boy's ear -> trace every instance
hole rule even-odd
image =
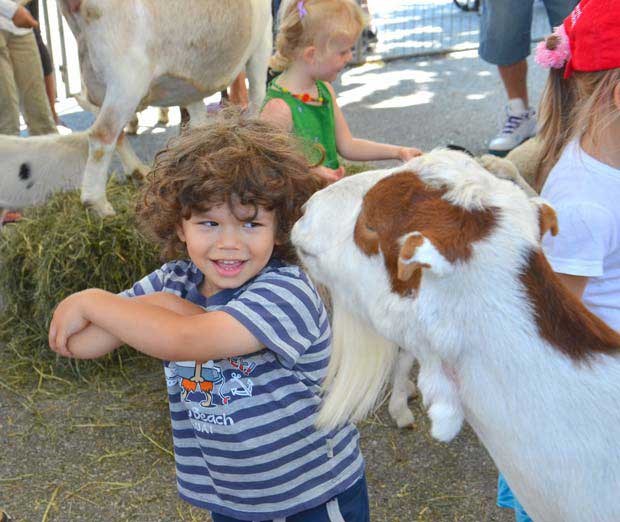
[[[182,225],[180,223],[176,225],[176,232],[178,237],[181,242],[185,243],[186,241],[185,234],[184,234]]]

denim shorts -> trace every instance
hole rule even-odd
[[[361,476],[363,477],[342,493],[333,498],[326,503],[310,509],[302,511],[284,518],[270,519],[266,522],[370,522],[368,491],[365,476]],[[210,513],[214,522],[243,522],[237,519],[215,513]]]
[[[524,59],[530,54],[531,38],[531,30],[534,0],[482,0],[480,18],[480,38],[479,55],[483,60],[496,65],[511,65]],[[543,0],[551,27],[555,27],[561,24],[570,13],[579,0]]]

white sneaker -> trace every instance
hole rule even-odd
[[[505,108],[506,119],[501,132],[489,142],[489,152],[494,155],[503,156],[524,141],[532,136],[536,133],[536,121],[535,110],[532,108],[526,108],[522,99],[518,98],[509,100]]]

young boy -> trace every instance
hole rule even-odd
[[[329,356],[330,330],[327,314],[314,286],[298,266],[288,236],[303,204],[317,187],[303,156],[297,152],[289,135],[257,119],[240,119],[224,114],[218,122],[182,137],[159,155],[137,212],[143,225],[161,244],[164,254],[172,258],[184,253],[189,259],[170,261],[119,296],[95,288],[72,295],[58,305],[50,327],[49,345],[64,357],[92,358],[110,352],[124,342],[147,354],[164,360],[172,423],[178,487],[182,499],[211,511],[215,522],[241,520],[288,520],[317,522],[323,520],[369,521],[368,500],[357,430],[350,424],[328,433],[313,427]]]

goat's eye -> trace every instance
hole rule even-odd
[[[365,225],[365,229],[369,232],[374,233],[376,233],[376,229],[366,222],[364,225]]]

